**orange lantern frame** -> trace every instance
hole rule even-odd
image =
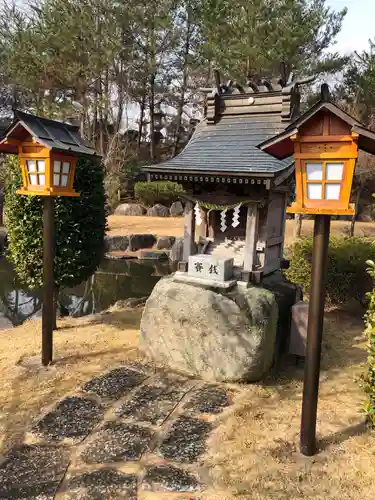
[[[89,147],[79,133],[79,127],[25,113],[14,109],[14,121],[5,132],[3,138],[0,138],[0,153],[19,155],[22,178],[22,187],[16,192],[22,195],[52,197],[62,196],[77,197],[81,195],[74,190],[74,179],[78,155],[99,157],[94,149]]]
[[[285,131],[257,146],[280,160],[293,156],[295,164],[295,174],[296,196],[295,202],[286,209],[288,213],[327,215],[355,215],[355,207],[350,201],[352,186],[359,149],[375,155],[375,133],[367,129],[353,117],[342,110],[332,102],[320,101],[287,127]]]
[[[30,142],[26,141],[18,145],[19,157],[23,183],[23,187],[16,192],[19,194],[27,195],[52,196],[64,196],[77,197],[81,195],[75,191],[73,187],[77,158],[73,156],[60,153],[55,153],[37,142]],[[44,183],[38,180],[44,177]],[[35,168],[30,170],[31,163]],[[36,182],[32,182],[33,177]]]
[[[350,199],[355,167],[358,156],[358,134],[353,133],[343,136],[320,136],[294,134],[291,138],[294,144],[296,192],[296,201],[286,209],[288,213],[340,215],[354,215],[355,211],[354,205],[350,203]],[[330,170],[341,170],[341,174],[329,176],[329,166],[334,168]],[[328,193],[330,187],[336,189],[332,197]],[[313,190],[309,188],[315,188],[315,196],[309,196]],[[309,167],[314,175],[309,175]],[[319,189],[321,192],[319,197]]]

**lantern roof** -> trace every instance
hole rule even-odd
[[[97,155],[96,151],[88,146],[79,133],[79,127],[29,114],[23,112],[18,110],[14,110],[14,120],[3,134],[0,140],[0,152],[14,154],[18,153],[17,145],[16,141],[24,141],[31,135],[38,143],[55,152],[65,153],[82,154],[92,156]],[[10,139],[15,141],[9,141]]]
[[[290,167],[294,161],[292,157],[281,160],[273,158],[258,148],[258,144],[282,132],[299,113],[300,96],[298,86],[304,82],[295,81],[292,75],[288,82],[261,80],[257,82],[249,81],[245,87],[231,81],[224,85],[217,84],[213,89],[201,89],[207,94],[205,119],[198,124],[192,137],[182,152],[175,157],[162,163],[146,166],[142,170],[153,174],[161,172],[170,173],[203,174],[237,174],[264,177],[276,177]]]
[[[367,128],[359,121],[331,101],[320,100],[293,122],[283,131],[257,145],[260,150],[268,153],[279,160],[282,160],[291,156],[294,151],[294,147],[292,137],[296,135],[303,126],[319,113],[326,113],[334,115],[344,122],[350,127],[352,132],[358,135],[358,148],[370,154],[375,154],[375,133]],[[322,136],[322,142],[324,142],[324,136]]]

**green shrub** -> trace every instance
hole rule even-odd
[[[104,237],[106,225],[104,182],[104,171],[100,162],[80,156],[77,162],[74,186],[80,197],[56,197],[55,202],[55,246],[54,275],[56,287],[75,286],[90,277],[101,262],[104,251]],[[40,288],[43,282],[42,263],[43,244],[42,227],[43,202],[41,197],[19,195],[15,193],[21,184],[19,163],[17,157],[8,157],[7,166],[7,180],[5,194],[5,221],[9,237],[8,256],[21,283],[31,288]]]
[[[331,237],[328,255],[329,261],[327,275],[327,303],[334,305],[342,304],[354,299],[362,303],[365,299],[366,294],[371,288],[371,279],[366,270],[366,260],[370,258],[375,260],[375,246],[369,238],[341,238]],[[312,252],[312,238],[306,238],[296,242],[292,249],[292,254],[290,262],[290,267],[285,273],[287,278],[291,281],[301,286],[306,294],[309,294],[311,274]]]
[[[369,303],[367,314],[365,316],[366,332],[368,339],[368,371],[364,379],[364,385],[367,396],[367,400],[365,410],[371,424],[375,427],[375,287],[367,295]],[[370,260],[366,262],[369,266],[368,273],[374,284],[375,280],[375,265],[374,261]]]
[[[137,182],[134,189],[135,197],[141,204],[150,207],[158,203],[164,205],[168,206],[179,199],[179,195],[184,192],[183,186],[175,182],[167,181],[156,181],[154,182]]]

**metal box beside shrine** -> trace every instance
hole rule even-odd
[[[305,82],[298,82],[291,77],[287,82],[251,81],[244,87],[237,85],[221,85],[218,78],[214,89],[203,89],[207,95],[205,117],[197,127],[193,136],[183,151],[173,159],[143,168],[150,181],[171,180],[184,185],[185,217],[183,259],[178,269],[187,270],[190,256],[196,253],[234,260],[234,277],[247,281],[251,280],[259,282],[262,277],[280,269],[282,261],[287,203],[289,199],[289,186],[294,170],[294,157],[281,160],[272,157],[258,147],[261,143],[282,132],[298,117],[300,100],[299,85]]]

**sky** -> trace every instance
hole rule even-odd
[[[335,49],[344,54],[354,51],[361,51],[368,48],[368,40],[375,37],[375,0],[327,0],[327,4],[336,10],[341,10],[344,6],[349,9],[343,24],[342,30],[337,37],[337,42]]]

